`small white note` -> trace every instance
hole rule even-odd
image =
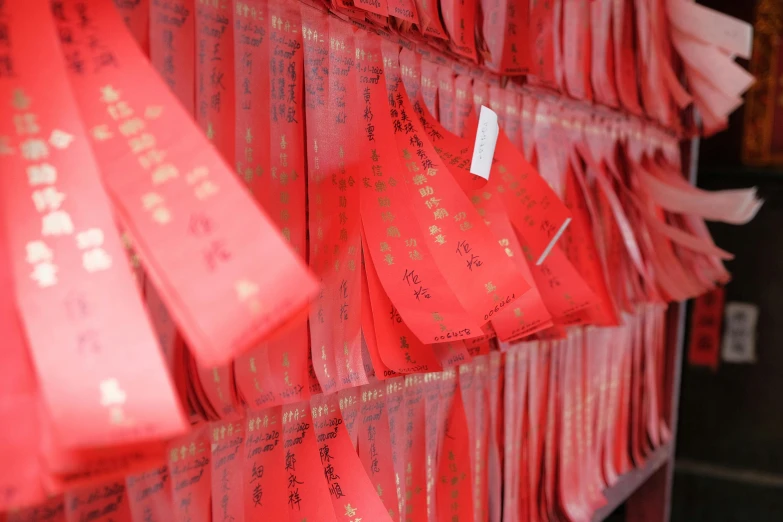
[[[499,132],[498,119],[497,114],[487,107],[482,105],[480,111],[478,127],[476,138],[470,169],[471,173],[488,181],[496,144]]]
[[[728,363],[756,363],[756,328],[759,310],[757,305],[749,303],[730,302],[726,304],[724,321],[725,327],[722,343],[722,359]]]

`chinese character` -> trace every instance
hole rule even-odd
[[[58,210],[66,196],[62,193],[58,192],[54,187],[47,187],[47,188],[40,190],[33,191],[32,198],[36,208],[40,212]]]
[[[38,165],[32,165],[26,168],[28,179],[28,183],[32,186],[44,184],[53,184],[57,178],[57,171],[52,165],[45,163]]]
[[[76,238],[78,249],[85,249],[102,245],[104,240],[104,234],[102,230],[98,228],[92,228],[78,234],[77,234]]]
[[[30,134],[36,134],[41,131],[37,121],[37,114],[26,113],[24,114],[18,114],[14,116],[14,121],[16,129],[16,133],[19,135]]]
[[[84,267],[87,272],[92,273],[98,271],[103,271],[109,269],[112,264],[112,259],[106,251],[102,248],[98,247],[99,248],[94,248],[87,251],[82,254],[82,262]]]
[[[216,240],[211,242],[208,249],[204,251],[203,256],[208,267],[212,272],[216,269],[219,262],[223,261],[227,261],[231,259],[231,253],[228,251],[220,240]]]
[[[95,127],[91,130],[91,134],[96,141],[105,141],[112,138],[113,136],[109,129],[108,125],[103,124]]]
[[[43,261],[51,261],[53,257],[53,254],[50,248],[41,240],[34,240],[36,241],[31,241],[26,244],[26,261],[31,264],[34,264]]]
[[[145,128],[145,122],[140,118],[133,118],[123,121],[119,126],[119,130],[122,135],[128,137],[132,136],[137,134]]]
[[[128,105],[126,101],[121,101],[113,105],[107,106],[107,110],[112,119],[116,121],[127,118],[133,115],[133,111]]]
[[[153,165],[160,164],[164,160],[166,155],[165,151],[161,151],[154,149],[148,151],[144,154],[139,156],[138,159],[141,166],[145,169],[149,169]]]
[[[29,139],[22,143],[20,147],[22,155],[24,158],[30,161],[36,161],[48,157],[48,148],[45,142],[40,139]]]
[[[101,93],[101,101],[105,103],[114,103],[118,101],[120,96],[119,92],[114,89],[111,85],[107,85],[100,89]]]
[[[262,489],[260,484],[257,484],[254,489],[253,492],[253,497],[254,507],[260,507],[261,505],[262,493]]]
[[[42,262],[35,265],[33,271],[29,277],[38,283],[39,287],[43,288],[53,286],[58,282],[57,277],[58,267],[51,262],[48,261]]]
[[[297,477],[292,473],[290,475],[289,473],[288,483],[288,487],[289,489],[295,487],[296,484],[303,484],[303,482],[298,481]]]
[[[286,471],[290,470],[294,471],[297,469],[295,468],[296,462],[296,456],[288,450],[285,459],[285,469]]]
[[[150,134],[143,134],[143,135],[133,138],[128,141],[132,153],[137,154],[151,148],[155,146],[156,141],[154,136]]]
[[[117,379],[113,378],[102,380],[99,386],[101,398],[99,403],[103,406],[108,406],[121,405],[125,404],[127,398],[127,394],[121,387]]]
[[[216,184],[209,180],[206,180],[203,182],[194,189],[195,197],[200,200],[204,200],[208,198],[218,192],[219,188]]]
[[[70,145],[74,138],[73,136],[61,130],[56,129],[52,131],[49,139],[49,143],[55,148],[60,150],[64,150]]]
[[[61,210],[56,210],[44,216],[42,220],[42,235],[46,236],[53,235],[51,236],[68,235],[73,233],[73,225],[69,214]]]
[[[339,483],[335,482],[335,483],[329,486],[329,490],[332,495],[337,499],[338,499],[345,496],[345,495],[342,491],[341,487]]]
[[[251,472],[251,483],[254,482],[259,479],[263,478],[264,470],[264,469],[263,465],[259,466],[254,463]]]
[[[289,494],[288,504],[291,510],[295,507],[300,511],[300,504],[301,500],[298,488]]]
[[[162,114],[163,110],[163,106],[150,106],[145,109],[144,117],[148,119],[156,119]]]

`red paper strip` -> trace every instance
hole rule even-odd
[[[372,305],[365,263],[363,263],[363,267],[362,302],[363,306],[362,313],[362,326],[363,336],[367,350],[375,375],[378,379],[383,380],[393,377],[398,376],[397,372],[389,368],[383,361],[381,357],[373,320]],[[380,282],[376,284],[380,287]],[[387,296],[385,301],[389,301]],[[377,274],[373,276],[377,278]]]
[[[44,468],[38,456],[40,434],[38,416],[34,414],[39,405],[40,400],[35,372],[17,310],[13,290],[13,281],[6,239],[6,226],[0,226],[0,287],[6,289],[0,296],[0,335],[4,341],[2,361],[0,368],[0,396],[4,398],[0,403],[0,461],[4,462],[0,470],[0,491],[4,492],[0,499],[0,512],[36,504],[46,499],[40,478]],[[0,7],[0,18],[4,13]]]
[[[593,229],[587,207],[587,194],[584,180],[580,188],[577,177],[582,178],[583,173],[575,172],[579,167],[576,159],[572,163],[574,168],[569,171],[566,183],[565,199],[571,210],[573,217],[571,225],[566,232],[563,242],[563,247],[568,258],[599,299],[598,306],[588,314],[601,326],[617,326],[619,322],[604,274],[604,271],[593,234]]]
[[[277,33],[277,24],[272,25],[269,17],[268,0],[248,0],[236,3],[234,15],[235,23],[233,48],[237,58],[234,61],[234,76],[236,80],[234,84],[236,102],[235,149],[234,153],[236,168],[256,200],[265,207],[276,204],[277,191],[267,191],[271,181],[263,176],[270,173],[270,149],[279,144],[270,141],[271,126],[268,119],[271,104],[270,95],[273,85],[277,94],[277,83],[270,78],[270,34],[273,30]],[[275,61],[275,73],[279,69]],[[269,209],[270,215],[275,207]]]
[[[525,255],[525,251],[506,216],[500,216],[500,209],[493,205],[487,205],[487,216],[492,222],[490,227],[499,239],[499,243],[513,259],[527,281],[531,282],[532,289],[507,308],[500,310],[492,319],[492,324],[500,340],[505,341],[517,340],[552,326],[552,317],[545,304],[537,287],[528,261]]]
[[[284,440],[281,433],[282,425],[282,408],[277,407],[260,411],[248,410],[244,451],[244,515],[250,520],[256,520],[260,518],[275,520],[288,520],[288,512],[286,483],[281,476],[285,457]]]
[[[447,374],[451,376],[453,395],[453,383],[454,373],[452,369],[442,372],[430,373],[422,375],[425,406],[424,443],[424,453],[426,497],[427,520],[437,521],[436,483],[438,471],[438,457],[440,446],[440,439],[443,429],[446,411],[445,405],[441,400],[441,392],[442,378]]]
[[[402,480],[405,476],[405,453],[406,449],[405,442],[405,433],[407,409],[404,393],[406,381],[402,378],[395,378],[386,382],[386,405],[389,421],[389,437],[394,474],[395,474],[396,494],[398,501],[398,512],[402,517],[402,513],[407,513],[406,489],[406,485]]]
[[[449,288],[432,259],[423,234],[417,223],[396,216],[410,216],[411,206],[404,179],[395,178],[396,173],[400,171],[399,156],[394,139],[383,72],[380,40],[376,37],[357,35],[357,46],[361,59],[357,61],[359,85],[364,102],[363,111],[364,125],[361,142],[365,144],[368,160],[362,178],[362,217],[364,230],[371,255],[372,261],[383,286],[405,323],[422,341],[436,342],[480,336],[481,330],[469,319]],[[378,342],[383,340],[382,332],[376,331]],[[381,312],[373,306],[374,314]]]
[[[356,80],[354,28],[338,19],[329,18],[330,35],[334,42],[330,50],[330,97],[329,118],[335,130],[342,128],[340,132],[331,132],[327,141],[337,146],[337,156],[334,162],[337,169],[337,179],[330,180],[332,187],[337,189],[335,196],[339,228],[335,227],[338,235],[332,246],[334,252],[338,252],[334,268],[338,273],[337,305],[338,319],[333,343],[338,377],[343,388],[359,386],[368,382],[363,366],[361,336],[362,283],[361,268],[361,242],[360,193],[359,176],[361,172],[359,151],[354,145],[359,137],[360,129],[349,122],[359,121],[360,105]]]
[[[615,59],[613,42],[612,19],[613,2],[594,2],[589,6],[592,42],[590,46],[591,54],[591,66],[590,77],[594,91],[595,99],[600,103],[616,108],[619,103],[616,86],[614,61]]]
[[[335,515],[340,520],[353,521],[357,518],[383,522],[391,522],[392,519],[363,468],[361,462],[352,445],[339,410],[337,398],[333,396],[320,395],[311,399],[311,408],[315,432],[317,437],[320,462],[327,482]]]
[[[234,54],[232,50],[234,39],[234,11],[229,4],[220,2],[200,2],[196,4],[195,26],[197,58],[195,68],[196,94],[196,121],[226,162],[231,166],[234,162],[235,117],[234,68]]]
[[[632,15],[631,2],[625,1],[612,1],[613,8],[612,19],[614,53],[615,75],[620,102],[625,110],[633,114],[640,115],[642,111],[638,97],[636,61],[634,51],[634,46],[632,45],[634,24]]]
[[[399,478],[405,498],[405,516],[414,520],[426,520],[428,516],[427,502],[426,447],[426,402],[423,376],[419,375],[405,376],[404,400],[405,416],[402,421],[403,437],[403,473]]]
[[[454,396],[444,400],[442,406],[445,410],[445,421],[441,438],[442,442],[438,455],[437,486],[437,510],[438,520],[452,520],[456,517],[469,520],[474,516],[473,497],[473,483],[471,460],[473,453],[468,430],[468,422],[461,391],[453,389],[457,385],[455,373],[441,384],[449,388],[449,394]]]
[[[353,29],[343,22],[311,9],[304,9],[304,43],[307,56],[307,70],[308,137],[312,137],[312,156],[310,160],[311,228],[317,231],[311,239],[311,264],[324,285],[317,308],[311,315],[314,357],[323,359],[315,367],[324,392],[328,393],[336,389],[367,383],[361,358],[361,307],[360,238],[358,150],[353,146],[358,130],[352,123],[358,118],[354,59]]]
[[[539,81],[549,84],[557,83],[554,68],[555,61],[554,34],[557,34],[553,30],[554,15],[553,10],[558,2],[539,2],[531,3],[529,27],[535,28],[529,33],[532,58],[531,71]]]
[[[498,85],[490,85],[489,90],[489,107],[497,116],[499,128],[505,129],[506,125],[505,102],[505,90]]]
[[[489,106],[489,86],[485,81],[475,78],[473,81],[473,98],[474,110],[476,114],[480,113],[480,109],[481,105]],[[466,125],[470,131],[478,125]]]
[[[455,103],[456,99],[454,76],[452,69],[450,67],[442,66],[438,68],[438,109],[443,127],[454,133],[456,126],[456,122],[457,116]],[[420,89],[416,88],[412,93],[408,87],[411,82],[406,82],[404,85],[412,100],[417,100]],[[406,70],[402,69],[403,62],[401,57],[400,61],[401,67],[401,75],[405,81],[405,74]],[[415,75],[418,76],[418,70],[416,70]]]
[[[458,75],[455,81],[455,88],[456,100],[455,104],[456,118],[455,127],[452,132],[459,136],[464,136],[466,121],[473,107],[473,102],[472,81],[470,77],[462,75]]]
[[[358,422],[360,403],[359,399],[360,387],[352,387],[341,390],[338,394],[339,400],[340,414],[342,418],[350,440],[355,450],[358,448],[358,432],[360,428],[360,422]]]
[[[211,498],[211,455],[209,426],[205,425],[196,428],[188,435],[172,442],[169,447],[169,459],[168,463],[171,476],[172,488],[171,486],[174,517],[175,522],[209,522],[211,518],[210,502]]]
[[[310,403],[305,402],[283,407],[283,425],[285,457],[282,476],[276,471],[277,478],[287,485],[286,493],[289,522],[296,522],[306,519],[328,522],[337,520],[330,500],[331,498],[323,468],[319,462],[319,444],[316,440],[316,435],[312,423]]]
[[[68,26],[76,34],[86,33],[100,41],[101,51],[113,61],[98,70],[71,71],[71,81],[76,85],[82,113],[94,137],[96,154],[105,174],[104,181],[118,213],[132,236],[148,271],[200,362],[209,367],[228,360],[250,347],[302,307],[315,290],[315,284],[223,163],[188,119],[166,88],[157,80],[121,26],[120,20],[101,1],[87,4],[92,23],[88,28]],[[182,258],[201,260],[182,265]],[[114,134],[131,136],[127,142]],[[81,49],[91,57],[97,52]],[[128,169],[143,176],[127,175]],[[199,285],[192,285],[193,280],[204,281]]]
[[[275,384],[276,380],[273,376],[268,357],[268,351],[266,347],[255,349],[237,359],[234,364],[234,377],[239,394],[248,406],[255,409],[270,407],[278,403],[279,398]]]
[[[530,9],[526,2],[518,0],[482,0],[483,24],[483,33],[490,55],[487,65],[491,70],[506,75],[519,75],[527,73],[531,63],[530,48],[532,41],[528,28],[533,27],[530,23]]]
[[[529,246],[537,264],[546,258],[570,222],[570,213],[551,187],[525,159],[522,155],[511,143],[505,134],[501,129],[495,151],[494,175],[490,173],[490,181],[486,188],[490,192],[498,193],[505,204],[511,222]]]
[[[195,117],[195,51],[195,0],[178,0],[168,1],[152,0],[150,7],[150,61],[154,67],[178,99],[187,112]]]
[[[384,384],[369,385],[361,388],[360,416],[359,429],[359,456],[366,472],[388,512],[393,519],[398,519],[399,507],[398,488],[395,484],[395,473],[393,459],[392,432],[390,428],[387,399],[389,395],[394,393],[395,382],[384,383]]]
[[[484,417],[487,423],[487,451],[486,455],[487,461],[487,486],[488,490],[487,509],[491,520],[497,520],[501,518],[502,494],[502,464],[503,460],[502,433],[500,428],[503,424],[502,417],[501,398],[503,386],[503,360],[501,354],[493,351],[489,356],[487,376],[486,394],[483,399],[489,403],[489,412]]]
[[[304,165],[304,114],[302,110],[303,84],[301,31],[298,8],[287,3],[254,1],[248,4],[237,4],[235,15],[237,21],[235,33],[236,54],[242,58],[236,62],[238,113],[236,132],[237,167],[256,199],[268,213],[286,240],[300,257],[304,257],[306,248],[306,215]],[[287,321],[279,334],[238,360],[236,365],[240,383],[248,383],[247,365],[251,357],[263,367],[265,358],[271,375],[266,379],[263,391],[240,384],[246,397],[253,400],[257,408],[300,401],[309,395],[306,389],[307,361],[309,349],[305,314],[301,313]]]
[[[337,155],[328,138],[329,129],[333,126],[329,120],[329,102],[330,84],[328,75],[330,60],[328,47],[329,37],[329,26],[326,14],[313,8],[302,7],[303,48],[305,64],[304,70],[308,159],[308,192],[310,241],[309,264],[321,283],[322,288],[315,303],[310,312],[310,331],[313,367],[323,392],[330,393],[339,389],[332,342],[337,314],[338,282],[334,264],[332,245],[337,233],[336,214],[336,187],[331,186],[332,172],[337,179],[336,166],[333,162]]]
[[[8,251],[16,285],[16,299],[58,446],[66,448],[119,445],[177,435],[185,429],[185,422],[152,330],[125,259],[125,255],[70,93],[63,64],[59,61],[55,27],[45,2],[32,2],[21,11],[19,6],[4,7],[15,64],[14,77],[0,77],[0,96],[10,108],[9,116],[0,126],[0,135],[9,146],[0,157],[2,169],[19,175],[2,177],[2,205],[6,223],[14,223],[7,230]],[[63,85],[63,89],[52,89],[51,85]],[[45,63],[45,74],[37,70]],[[75,14],[64,10],[63,17]]]
[[[477,0],[441,0],[438,2],[445,25],[445,28],[450,38],[450,48],[457,54],[465,57],[473,61],[477,60],[476,46],[474,29],[477,6]]]
[[[486,522],[489,518],[490,503],[489,498],[489,447],[489,430],[490,408],[486,407],[490,403],[488,391],[489,355],[475,359],[474,386],[473,401],[475,405],[475,438],[473,450],[475,465],[472,473],[474,485],[474,506],[475,520],[479,522]]]
[[[582,311],[599,303],[598,299],[573,266],[559,247],[555,248],[544,263],[532,269],[534,281],[541,292],[543,300],[554,319],[558,319]],[[523,241],[523,250],[525,245]]]
[[[242,451],[245,445],[244,438],[244,419],[237,421],[226,421],[209,424],[209,429],[212,434],[211,482],[212,496],[212,521],[242,522],[244,518],[243,472],[244,462]]]
[[[233,365],[208,368],[197,366],[197,374],[204,396],[216,417],[210,417],[210,420],[225,419],[236,419],[240,410],[238,401],[235,395],[234,374]]]
[[[430,140],[434,130],[422,126],[399,78],[399,65],[396,55],[396,46],[387,45],[384,50],[387,66],[386,82],[394,103],[390,109],[398,150],[406,166],[405,181],[413,209],[433,257],[463,306],[481,325],[489,319],[489,312],[501,301],[510,303],[527,291],[530,287],[514,269],[513,264],[487,233],[487,228],[446,165],[441,162]]]
[[[421,91],[425,103],[431,114],[438,118],[439,114],[438,110],[439,108],[438,99],[439,67],[431,61],[422,59],[420,63]]]
[[[370,256],[366,256],[365,261],[369,296],[372,304],[374,325],[379,356],[384,366],[389,368],[396,373],[416,373],[439,370],[441,365],[431,346],[423,343],[416,337],[407,325],[384,291]]]
[[[504,455],[503,470],[503,520],[517,522],[519,509],[519,466],[515,465],[518,461],[518,445],[522,443],[517,437],[517,427],[523,416],[520,410],[525,398],[524,394],[519,397],[518,392],[519,386],[517,382],[521,378],[516,369],[519,349],[513,348],[506,351],[503,398],[504,416],[508,421],[504,423],[503,436]]]
[[[501,301],[486,315],[492,320],[502,340],[516,339],[551,325],[549,314],[541,301],[537,289],[532,288],[512,303]],[[533,285],[533,277],[524,259],[524,253],[508,220],[506,208],[500,198],[483,189],[478,189],[470,192],[473,205],[508,257],[512,258],[527,283]],[[443,163],[447,162],[458,177],[467,186],[471,177],[468,168],[469,163],[468,154],[470,142],[451,135],[429,116],[420,102],[416,102],[413,107],[425,128],[429,130],[429,135],[434,139],[435,149]],[[504,166],[499,165],[504,180],[514,180],[512,174],[508,174]],[[503,197],[506,187],[495,179],[492,183],[499,184],[495,190]],[[533,192],[540,191],[533,178],[528,185],[532,185]],[[509,314],[513,305],[514,315]],[[491,183],[487,188],[495,188]],[[548,187],[544,190],[552,191]]]
[[[591,59],[591,46],[590,3],[579,0],[563,0],[563,49],[564,77],[568,92],[571,96],[580,100],[592,100],[592,90],[590,82]]]
[[[503,104],[504,125],[503,129],[514,148],[521,153],[523,151],[522,128],[522,123],[521,114],[523,105],[522,96],[518,93],[510,89],[506,89],[502,92],[504,97]]]

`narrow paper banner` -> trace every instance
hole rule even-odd
[[[70,72],[82,113],[94,141],[94,149],[116,211],[130,233],[148,271],[201,364],[211,367],[227,361],[255,344],[303,307],[316,290],[315,282],[255,204],[227,166],[194,125],[139,52],[110,4],[96,0],[85,4],[91,25],[83,26],[66,20],[60,29],[72,32],[75,43],[62,45],[98,60],[102,55],[112,59],[106,66]],[[85,47],[88,39],[100,42],[100,47]]]
[[[9,115],[0,125],[0,140],[12,145],[0,157],[2,171],[15,174],[1,177],[2,206],[7,229],[8,251],[15,281],[16,298],[57,446],[64,449],[117,446],[179,435],[187,426],[153,331],[128,266],[125,254],[69,88],[64,64],[59,60],[56,29],[46,2],[38,1],[21,6],[4,6],[15,58],[15,77],[0,76],[0,100]],[[76,17],[75,11],[63,10],[63,16]],[[44,73],[37,69],[45,63]]]

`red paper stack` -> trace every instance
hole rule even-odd
[[[10,521],[229,521],[273,519],[296,521],[490,521],[587,520],[604,501],[601,492],[669,439],[671,347],[666,344],[665,303],[694,297],[729,279],[721,261],[732,257],[713,243],[704,220],[747,223],[761,207],[754,190],[708,193],[692,187],[682,174],[679,140],[688,123],[680,110],[694,100],[708,131],[716,130],[751,81],[729,63],[742,42],[703,28],[705,18],[744,30],[737,22],[681,0],[593,1],[337,0],[331,3],[274,0],[159,0],[113,3],[108,0],[0,2],[0,98],[6,109],[0,121],[0,254],[2,349],[0,362],[0,516]],[[681,64],[691,92],[677,81]]]

